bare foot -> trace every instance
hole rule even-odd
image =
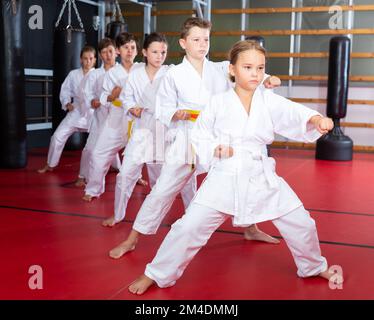
[[[81,178],[79,176],[75,183],[75,186],[78,187],[82,187],[86,185],[85,180],[84,178]]]
[[[274,238],[269,235],[258,229],[256,225],[252,225],[248,227],[247,227],[244,232],[244,237],[246,240],[259,241],[275,244],[279,244],[280,242],[278,239]]]
[[[153,285],[155,283],[154,280],[153,280],[148,277],[144,275],[142,275],[133,282],[128,288],[129,291],[134,294],[141,295],[147,291],[149,287]]]
[[[115,218],[116,217],[112,216],[111,217],[106,219],[102,222],[102,226],[111,227],[113,227],[117,222],[116,223]]]
[[[91,202],[94,197],[88,194],[85,194],[82,198],[84,201]]]
[[[320,273],[318,276],[333,282],[335,285],[339,285],[343,283],[344,281],[344,280],[343,276],[334,272],[331,271],[330,272],[328,268],[326,271]]]
[[[128,252],[130,252],[134,250],[136,246],[137,241],[125,240],[127,241],[125,241],[121,243],[109,252],[109,256],[114,259],[118,259]]]
[[[145,180],[141,178],[137,181],[138,186],[139,185],[141,185],[145,187],[146,186],[148,186],[148,182]]]
[[[37,170],[39,174],[40,173],[52,172],[54,168],[50,167],[48,164],[46,165],[42,168]]]

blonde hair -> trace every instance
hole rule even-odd
[[[230,64],[235,65],[238,59],[239,54],[245,51],[251,50],[255,50],[261,53],[266,57],[266,51],[265,49],[258,41],[254,40],[243,40],[235,43],[232,47],[229,52],[229,58]],[[231,75],[230,76],[230,80],[235,83],[235,77]]]
[[[188,36],[190,29],[194,27],[198,27],[202,29],[206,29],[211,30],[211,28],[212,26],[210,21],[195,17],[191,17],[186,20],[185,21],[182,26],[180,38],[182,39],[186,39],[187,35]]]

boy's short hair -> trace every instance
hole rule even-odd
[[[125,44],[130,42],[133,41],[136,43],[137,50],[138,52],[140,51],[139,44],[137,39],[132,33],[124,32],[117,36],[115,41],[116,43],[116,47],[119,48]]]
[[[108,37],[104,38],[100,41],[98,45],[98,49],[99,53],[104,49],[110,46],[114,46],[112,47],[116,48],[116,45],[114,41],[110,38],[106,38]]]
[[[210,21],[206,20],[196,17],[192,17],[185,20],[185,21],[182,26],[180,38],[182,39],[186,39],[187,35],[188,36],[190,29],[194,27],[198,27],[204,29],[211,29],[212,25]]]
[[[94,47],[87,45],[85,45],[82,49],[80,53],[80,58],[82,58],[84,53],[88,52],[92,52],[96,58],[96,51]]]

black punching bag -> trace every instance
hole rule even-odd
[[[348,161],[352,160],[353,152],[353,142],[349,137],[344,135],[340,126],[340,119],[345,117],[347,112],[347,104],[349,81],[350,55],[350,38],[343,36],[333,37],[330,41],[328,80],[327,109],[327,116],[333,119],[334,123],[334,129],[317,141],[316,158],[324,160],[333,160]]]
[[[261,36],[248,36],[244,39],[248,40],[252,40],[257,41],[264,49],[265,47],[265,39]]]
[[[124,32],[127,32],[128,30],[127,24],[125,22],[117,21],[111,21],[107,26],[107,31],[106,36],[114,40],[115,40],[118,35]]]
[[[24,23],[21,16],[22,10],[22,1],[18,0],[2,0],[0,6],[1,10],[0,25],[0,130],[0,166],[4,168],[21,168],[26,166],[27,162],[26,133],[25,100],[25,92],[24,63],[22,33],[22,23]]]
[[[86,36],[84,31],[79,29],[75,29],[68,27],[70,28],[56,28],[54,34],[53,61],[53,100],[52,117],[53,131],[57,128],[61,121],[66,116],[66,111],[62,110],[62,106],[59,98],[61,86],[66,77],[70,71],[81,67],[80,62],[80,53],[86,42]],[[86,134],[78,132],[75,132],[69,139],[66,144],[65,148],[71,150],[78,150],[83,148],[86,140]]]

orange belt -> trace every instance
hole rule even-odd
[[[197,119],[200,113],[200,111],[198,110],[182,110],[188,113],[189,115],[190,113],[190,117],[189,121],[195,122]]]

